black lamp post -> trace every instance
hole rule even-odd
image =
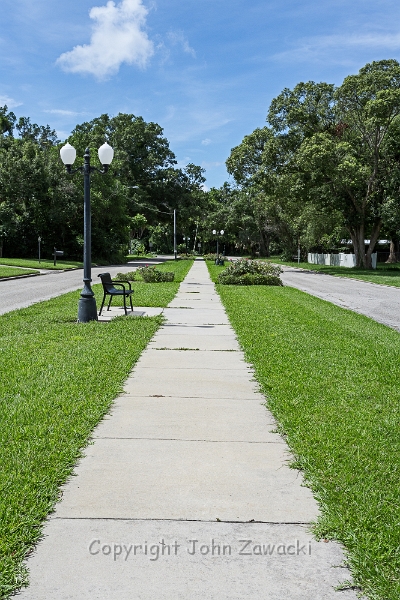
[[[84,165],[73,170],[72,167],[76,157],[76,150],[68,143],[59,150],[61,158],[66,167],[68,173],[82,172],[84,176],[84,274],[83,283],[84,285],[78,305],[78,322],[85,323],[90,321],[97,320],[97,308],[94,294],[91,288],[91,220],[90,195],[90,174],[94,171],[101,173],[106,173],[113,158],[114,152],[112,148],[106,143],[101,146],[98,151],[99,160],[103,167],[102,171],[90,165],[90,150],[86,147],[84,158]]]
[[[185,242],[186,246],[186,256],[188,253],[188,243],[190,240],[190,236],[183,236],[183,241]]]
[[[219,254],[219,236],[223,236],[224,234],[224,230],[222,230],[218,231],[214,229],[212,232],[217,238],[217,257],[215,263],[217,265],[221,264],[220,263]]]

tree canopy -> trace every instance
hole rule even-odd
[[[102,176],[94,172],[91,178],[92,232],[92,251],[94,259],[111,261],[123,259],[128,250],[128,242],[139,233],[135,217],[140,214],[147,224],[139,229],[141,238],[146,230],[148,239],[154,227],[164,227],[166,235],[164,251],[172,245],[172,212],[178,208],[182,230],[183,222],[194,222],[204,200],[203,184],[205,180],[202,168],[191,163],[182,169],[177,167],[177,161],[159,124],[145,122],[143,118],[121,113],[114,117],[105,114],[91,121],[76,126],[67,140],[77,149],[77,162],[82,159],[86,147],[90,148],[92,164],[98,167],[97,149],[107,140],[114,148],[115,156],[108,173]],[[18,120],[5,106],[0,111],[0,243],[9,256],[31,256],[35,254],[38,235],[42,236],[44,253],[51,254],[53,246],[62,247],[67,257],[79,259],[82,255],[83,235],[83,177],[67,175],[59,157],[60,144],[56,134],[49,126],[38,126],[23,116]]]
[[[240,145],[232,149],[226,165],[239,190],[245,190],[258,200],[252,212],[255,220],[262,204],[265,220],[289,255],[300,241],[305,249],[340,240],[343,236],[351,238],[359,266],[370,266],[372,253],[382,229],[394,236],[399,228],[396,199],[399,193],[400,175],[399,129],[400,125],[400,65],[395,59],[369,63],[355,75],[347,76],[339,88],[327,83],[300,83],[292,90],[286,89],[272,101],[267,117],[268,125],[246,136]],[[371,238],[366,252],[364,239]],[[260,248],[263,243],[260,229]]]

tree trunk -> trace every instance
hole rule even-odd
[[[261,229],[260,232],[260,255],[263,256],[268,257],[270,256],[270,252],[269,248],[270,244],[270,236],[269,232],[266,231]]]
[[[0,258],[2,258],[3,252],[3,239],[1,236],[0,241]]]
[[[356,267],[368,269],[372,269],[372,254],[375,248],[376,243],[378,239],[382,223],[380,219],[374,223],[371,234],[369,247],[367,252],[365,252],[365,236],[364,225],[360,224],[357,228],[353,228],[350,232],[356,258]]]
[[[365,268],[372,269],[372,253],[374,252],[375,246],[378,240],[379,235],[382,223],[381,220],[377,220],[374,224],[371,234],[369,247],[367,252],[365,256]]]
[[[361,268],[365,266],[365,244],[364,225],[362,224],[357,228],[350,229],[350,233],[353,245],[355,255],[356,259],[356,266]]]
[[[193,248],[193,253],[195,253],[196,249],[196,245],[198,230],[198,222],[196,222],[196,228],[194,237]],[[204,253],[204,248],[203,251]]]
[[[396,240],[392,236],[390,243],[389,257],[388,258],[385,262],[389,264],[393,264],[398,262],[396,254]]]

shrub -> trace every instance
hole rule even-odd
[[[117,273],[115,280],[126,281],[135,281],[136,274],[133,270],[132,272],[122,273]]]
[[[218,275],[218,282],[222,284],[235,285],[273,285],[278,286],[283,285],[279,276],[282,271],[279,266],[275,266],[268,262],[255,260],[244,259],[240,259],[230,263],[226,269]]]
[[[140,255],[145,254],[145,247],[143,242],[137,239],[132,239],[134,240],[131,240],[130,250],[130,254],[133,255]]]
[[[188,253],[186,256],[186,254],[182,254],[177,257],[179,261],[180,260],[192,260],[194,259],[196,255]]]
[[[229,275],[224,277],[222,273],[218,277],[218,283],[229,285],[265,285],[282,286],[283,284],[279,276],[246,273],[246,274],[238,276]]]
[[[159,271],[153,266],[146,266],[138,269],[137,271],[144,281],[148,283],[171,282],[174,281],[175,273],[173,272],[165,272]]]
[[[203,255],[203,259],[207,261],[211,261],[215,262],[215,261],[217,258],[217,254],[209,253],[211,254],[205,254]],[[220,253],[219,258],[225,260],[223,261],[228,261],[228,258]]]

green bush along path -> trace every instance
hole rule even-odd
[[[94,427],[109,409],[114,398],[121,392],[123,383],[133,366],[161,323],[162,317],[144,318],[119,317],[108,323],[76,324],[76,310],[80,290],[0,316],[0,352],[1,356],[0,405],[0,597],[5,598],[26,579],[22,564],[23,558],[40,536],[42,523],[59,497],[59,487],[71,472]],[[166,306],[173,298],[179,285],[192,263],[186,261],[159,267],[175,271],[177,282],[153,284],[135,283],[135,306]],[[100,286],[94,287],[101,293]]]
[[[305,477],[320,505],[321,517],[314,527],[317,537],[338,539],[346,549],[354,581],[371,600],[398,600],[400,596],[400,511],[399,502],[400,454],[400,334],[368,318],[344,309],[289,287],[241,286],[218,285],[217,289],[248,360],[254,365],[257,379],[295,457],[295,466],[303,470]],[[214,281],[223,268],[208,265]]]

